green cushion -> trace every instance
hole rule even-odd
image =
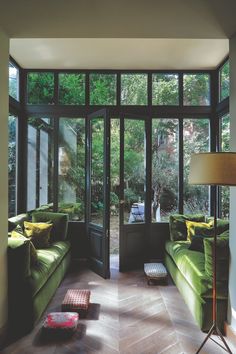
[[[214,220],[209,218],[207,223],[193,222],[187,222],[187,229],[189,233],[190,238],[191,240],[191,236],[198,235],[200,235],[206,237],[210,237],[214,236]],[[217,221],[217,235],[219,235],[228,230],[229,230],[229,223],[227,220],[219,219]]]
[[[30,262],[30,243],[28,240],[24,240],[15,238],[8,237],[8,267],[9,277],[10,281],[14,279],[18,280],[19,281],[23,280],[31,275]]]
[[[172,214],[174,215],[170,215],[169,222],[170,235],[170,239],[173,241],[185,240],[187,239],[187,235],[186,220],[196,221],[200,222],[204,222],[206,217],[202,214],[191,214],[187,215],[177,214]]]
[[[12,223],[16,224],[14,225],[20,225],[23,229],[24,225],[24,221],[29,221],[30,219],[28,214],[26,213],[22,213],[24,214],[20,214],[13,217],[7,220],[10,221]]]
[[[205,268],[205,258],[204,253],[188,250],[190,242],[186,241],[168,241],[166,244],[166,251],[171,257],[174,261],[177,267],[189,284],[198,295],[203,296],[207,298],[212,296],[212,278],[206,273]],[[227,297],[227,290],[225,287],[225,282],[218,284],[217,290],[220,298],[224,298]]]
[[[219,235],[228,230],[229,230],[229,220],[221,219],[217,219],[217,234]],[[213,227],[214,222],[214,218],[212,217],[208,217],[207,220],[207,222],[211,222]],[[213,236],[213,233],[212,234]]]
[[[37,266],[31,268],[31,279],[30,279],[32,295],[33,297],[39,291],[62,260],[68,252],[70,248],[70,243],[67,241],[58,241],[46,249],[41,249],[37,250],[38,262]]]
[[[226,232],[218,237],[217,236],[216,253],[216,277],[217,281],[228,280],[229,272],[229,237],[227,233],[228,232]],[[204,240],[205,262],[205,270],[207,274],[211,277],[213,276],[213,253],[214,239],[212,238],[205,238]]]
[[[10,220],[8,220],[8,231],[9,233],[15,229],[17,225],[13,222]]]
[[[18,225],[15,230],[14,230],[10,233],[12,238],[15,238],[20,239],[24,241],[29,241],[30,245],[30,266],[38,264],[37,263],[37,253],[36,249],[30,239],[24,236],[23,232],[20,226]]]
[[[56,213],[44,211],[40,212],[34,212],[32,215],[32,221],[35,222],[45,222],[50,221],[54,224],[53,225],[51,232],[51,237],[50,239],[52,242],[57,241],[61,241],[65,240],[67,236],[68,222],[68,215],[66,214],[60,213]]]

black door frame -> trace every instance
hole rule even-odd
[[[86,127],[86,229],[90,251],[89,252],[89,256],[90,266],[92,270],[104,278],[110,278],[110,252],[109,248],[110,240],[110,121],[107,109],[102,109],[94,112],[88,115],[86,121],[87,126]],[[104,203],[103,216],[103,225],[97,225],[91,222],[91,179],[92,157],[92,145],[91,122],[95,118],[104,118],[103,153],[103,164],[104,168],[103,179],[103,199]]]

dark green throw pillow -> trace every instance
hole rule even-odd
[[[204,242],[204,236],[200,235],[194,235],[193,237],[192,235],[191,243],[189,247],[189,250],[196,251],[204,253],[204,245],[203,240]]]
[[[221,219],[217,219],[217,234],[219,235],[226,231],[227,230],[229,230],[229,220]],[[211,222],[212,224],[212,228],[214,225],[214,218],[212,217],[208,217],[207,220],[207,222]]]
[[[12,279],[17,279],[18,281],[23,280],[31,275],[30,264],[30,241],[16,238],[9,237],[8,240],[8,267],[9,277]]]
[[[67,236],[68,222],[68,214],[42,211],[43,212],[34,212],[32,215],[32,221],[35,222],[48,222],[48,221],[52,222],[53,226],[52,227],[50,241],[52,242],[65,240]]]
[[[187,240],[187,233],[186,220],[200,222],[204,222],[205,220],[205,215],[201,214],[188,214],[184,215],[180,214],[172,214],[174,215],[170,215],[169,221],[170,239],[173,241]]]
[[[216,252],[216,272],[217,280],[220,281],[228,280],[229,264],[229,238],[226,232],[225,235],[221,235],[217,237]],[[211,277],[213,276],[213,254],[214,238],[210,237],[211,238],[204,238],[204,242],[205,264],[205,270],[207,275]]]
[[[10,220],[8,220],[8,232],[10,232],[15,229],[17,225],[15,223]]]

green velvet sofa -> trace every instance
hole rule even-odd
[[[165,245],[165,263],[166,267],[177,287],[184,299],[201,330],[205,332],[209,330],[212,324],[212,267],[213,237],[203,237],[203,243],[204,247],[202,251],[196,250],[192,250],[190,246],[191,242],[187,240],[187,233],[186,220],[193,220],[199,222],[203,222],[205,218],[204,215],[181,215],[177,214],[170,217],[170,238]],[[219,224],[217,246],[217,302],[218,324],[223,332],[224,322],[227,316],[228,292],[228,278],[229,256],[229,226],[228,222],[219,220],[218,223]]]
[[[12,237],[8,237],[8,286],[9,298],[8,296],[9,327],[11,334],[17,336],[26,333],[32,329],[41,316],[63,278],[69,266],[71,258],[71,246],[67,236],[68,214],[45,212],[35,212],[31,214],[22,214],[9,219],[9,232],[13,229],[15,225],[23,225],[24,221],[41,222],[45,222],[49,221],[53,223],[51,234],[51,238],[50,247],[37,250],[37,256],[38,260],[36,265],[31,265],[30,252],[30,243]]]

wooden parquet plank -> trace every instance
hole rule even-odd
[[[77,264],[70,271],[60,286],[45,312],[60,311],[61,303],[68,288],[91,289],[91,304],[86,318],[81,318],[77,332],[71,339],[45,342],[40,334],[41,327],[44,316],[33,331],[28,335],[11,344],[0,353],[4,354],[90,354],[94,353],[105,354],[194,354],[206,335],[200,331],[177,289],[169,279],[168,285],[158,285],[148,286],[142,269],[119,274],[117,266],[111,270],[112,278],[108,280],[104,280],[85,267]],[[204,349],[201,354],[221,354],[225,352],[210,341]]]

